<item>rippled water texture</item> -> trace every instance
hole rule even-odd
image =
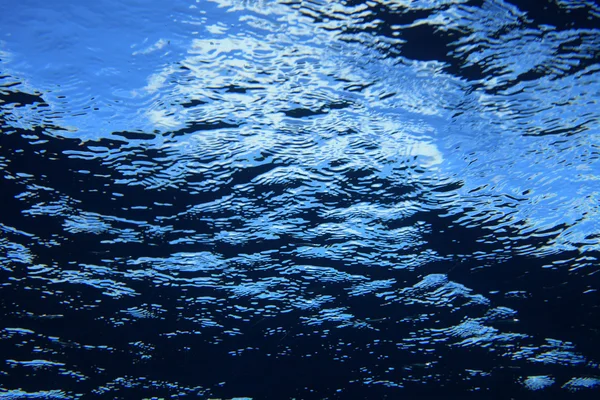
[[[600,7],[591,0],[551,0],[517,3],[499,0],[247,1],[25,0],[3,4],[0,16],[0,200],[0,398],[173,398],[334,399],[467,398],[597,395],[600,388],[600,280]]]

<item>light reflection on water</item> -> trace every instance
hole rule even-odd
[[[324,398],[356,388],[372,398],[426,385],[459,391],[497,390],[498,377],[527,390],[576,391],[599,386],[598,365],[587,338],[597,338],[599,219],[598,50],[600,9],[592,2],[559,2],[556,10],[589,16],[567,28],[536,19],[533,14],[507,2],[374,2],[357,5],[334,2],[218,1],[206,2],[97,2],[93,4],[21,2],[0,19],[6,33],[0,38],[2,126],[0,165],[3,175],[5,213],[0,225],[0,261],[8,300],[2,314],[11,322],[1,331],[8,362],[3,380],[33,371],[40,377],[27,391],[68,397],[88,394],[143,393],[231,396],[249,393],[261,398]],[[311,377],[269,392],[255,381],[254,364],[282,380],[303,370]],[[86,366],[68,359],[93,353]],[[311,372],[330,384],[313,386]],[[50,324],[44,315],[60,315],[60,324]],[[558,330],[555,317],[571,328]],[[171,378],[170,363],[181,378]]]

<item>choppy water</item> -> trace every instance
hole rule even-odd
[[[600,388],[599,314],[600,196],[600,7],[591,0],[530,2],[417,0],[329,1],[63,1],[44,1],[0,2],[0,169],[1,173],[0,256],[0,398],[123,398],[248,397],[256,399],[378,399],[422,395],[440,398],[592,395]]]

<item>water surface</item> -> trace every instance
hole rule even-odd
[[[26,1],[3,6],[0,39],[0,269],[1,283],[0,398],[210,398],[299,399],[468,398],[539,398],[597,395],[600,384],[599,262],[600,250],[600,7],[590,0],[528,2],[488,1],[216,1]]]

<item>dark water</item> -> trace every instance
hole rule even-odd
[[[590,0],[501,1],[375,0],[366,2],[318,1],[51,1],[1,1],[0,6],[0,285],[0,398],[72,398],[433,399],[597,398],[600,387],[600,261],[600,6]]]

